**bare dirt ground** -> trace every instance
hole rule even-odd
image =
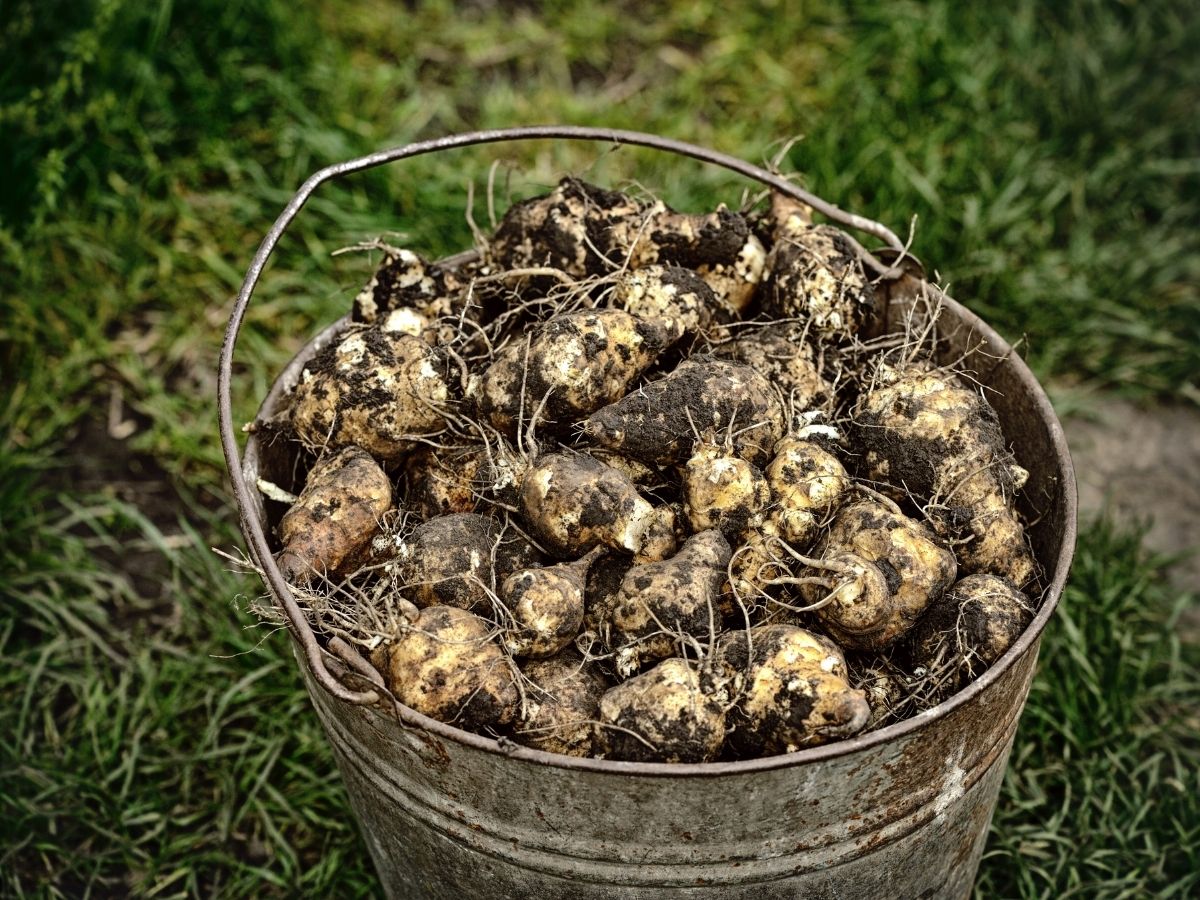
[[[1200,409],[1180,406],[1162,406],[1144,409],[1121,399],[1106,398],[1091,417],[1069,417],[1063,422],[1076,469],[1082,517],[1093,515],[1107,507],[1123,519],[1144,521],[1150,525],[1145,544],[1154,551],[1182,556],[1171,570],[1172,581],[1181,589],[1200,593]],[[1181,627],[1190,635],[1200,634],[1200,607],[1193,606]]]

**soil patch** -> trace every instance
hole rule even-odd
[[[1180,406],[1162,406],[1144,409],[1124,400],[1108,397],[1094,418],[1069,417],[1064,424],[1077,475],[1081,514],[1087,516],[1108,508],[1122,518],[1149,522],[1146,544],[1152,551],[1183,556],[1169,573],[1175,587],[1200,594],[1200,409]],[[1181,630],[1191,640],[1200,641],[1200,607],[1192,606],[1181,623]]]
[[[103,421],[85,418],[77,424],[75,433],[64,449],[65,467],[49,475],[50,487],[80,497],[105,493],[135,507],[169,539],[177,533],[180,514],[185,508],[166,471],[153,457],[133,451],[125,441],[112,437]],[[170,579],[169,563],[159,550],[132,542],[118,551],[98,546],[93,554],[107,566],[124,574],[140,597],[151,602],[171,602],[166,594]]]

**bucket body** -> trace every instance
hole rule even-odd
[[[419,728],[407,727],[383,711],[341,703],[316,685],[303,666],[314,703],[331,741],[364,836],[388,895],[401,898],[756,898],[960,898],[969,896],[1036,658],[1033,647],[975,703],[964,705],[895,740],[799,765],[680,775],[564,768],[535,759],[507,756],[444,739]]]
[[[969,896],[1019,718],[1027,696],[1043,629],[1060,595],[1075,541],[1075,485],[1062,431],[1038,383],[1008,345],[972,313],[939,293],[943,308],[939,324],[946,359],[962,357],[996,393],[989,394],[1020,463],[1031,472],[1023,497],[1032,543],[1049,587],[1033,622],[1010,651],[968,688],[934,709],[861,737],[784,756],[732,763],[658,765],[566,758],[463,732],[396,705],[354,706],[327,693],[298,654],[299,666],[333,748],[368,846],[388,895],[401,898],[649,898],[653,897],[960,898]],[[250,437],[242,470],[249,484],[261,475],[286,485],[291,462],[284,451]],[[344,326],[344,320],[318,335],[282,374],[264,404],[259,418],[270,418],[309,357]],[[898,323],[922,290],[927,299],[933,289],[906,275],[909,284],[894,291],[889,319]],[[258,496],[251,512],[271,526],[281,513]]]

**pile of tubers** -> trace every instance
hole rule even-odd
[[[633,761],[696,762],[762,757],[828,743],[903,719],[960,691],[1009,648],[1032,618],[1040,575],[1014,501],[1027,476],[1006,445],[996,413],[971,377],[937,362],[936,303],[890,332],[884,325],[895,277],[837,227],[813,223],[808,207],[777,194],[766,208],[687,215],[650,199],[565,178],[551,193],[513,204],[470,260],[450,267],[380,243],[383,261],[354,301],[352,320],[309,359],[278,418],[253,426],[294,450],[296,495],[264,481],[279,518],[277,561],[322,639],[358,647],[396,701],[442,722],[554,753]]]

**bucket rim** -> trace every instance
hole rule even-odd
[[[417,143],[326,167],[307,180],[270,229],[247,272],[227,327],[218,367],[218,400],[221,441],[240,514],[240,527],[274,600],[282,606],[293,626],[288,631],[324,690],[345,702],[363,705],[381,700],[376,690],[354,691],[331,678],[313,632],[298,635],[295,622],[307,623],[269,552],[261,518],[249,491],[245,471],[257,463],[257,437],[251,433],[244,459],[238,449],[232,417],[231,386],[234,348],[252,293],[276,244],[317,187],[326,181],[383,164],[446,149],[513,140],[544,139],[590,140],[650,147],[726,168],[799,199],[832,219],[885,240],[893,250],[904,250],[897,237],[883,225],[844,211],[782,179],[779,175],[718,151],[655,135],[611,129],[571,126],[534,126],[463,134]],[[1033,651],[1063,594],[1077,540],[1077,485],[1065,434],[1044,390],[1022,358],[980,317],[934,287],[961,323],[982,337],[1013,371],[1036,416],[1049,432],[1064,507],[1063,528],[1056,566],[1035,616],[1011,648],[975,681],[947,700],[910,718],[860,736],[794,752],[748,760],[700,763],[651,763],[572,757],[521,746],[507,739],[488,738],[435,720],[392,700],[400,722],[473,749],[541,765],[594,773],[676,778],[712,777],[780,769],[857,753],[904,737],[972,701],[1001,677],[1026,653]],[[306,345],[306,350],[345,323],[345,318],[327,328]],[[271,401],[282,388],[287,369],[275,382],[263,405]]]

